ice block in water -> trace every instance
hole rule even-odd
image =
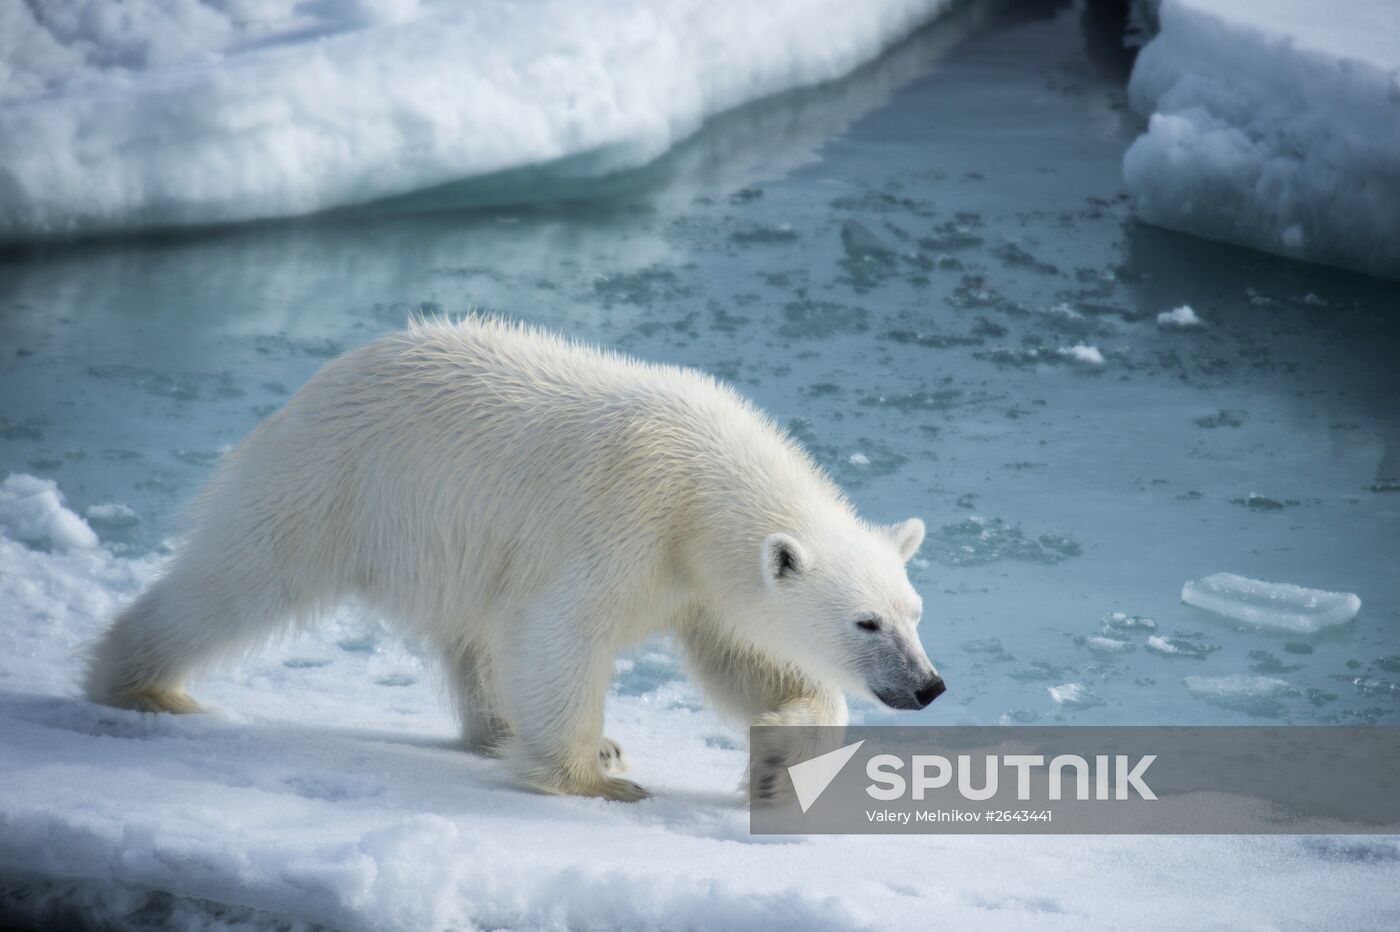
[[[1324,591],[1285,583],[1271,583],[1227,573],[1218,573],[1198,580],[1188,581],[1183,587],[1181,601],[1196,607],[1254,625],[1302,633],[1310,633],[1349,621],[1359,613],[1361,602],[1357,594]]]

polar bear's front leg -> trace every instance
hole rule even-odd
[[[844,697],[839,691],[818,689],[810,694],[789,698],[780,702],[777,707],[755,716],[751,724],[755,726],[796,726],[792,733],[768,734],[758,754],[752,754],[748,783],[750,798],[758,805],[774,805],[793,798],[794,792],[788,768],[830,750],[834,750],[840,740],[840,731],[835,730],[848,723],[848,710]]]
[[[753,650],[712,635],[719,626],[702,618],[679,634],[690,669],[707,694],[726,713],[753,726],[844,726],[849,719],[845,697],[839,690],[821,684],[791,668],[776,664]],[[792,797],[792,786],[786,768],[818,754],[837,735],[833,732],[817,735],[805,729],[788,736],[774,735],[745,780],[753,801],[762,804],[778,803]]]
[[[516,735],[508,756],[522,778],[540,791],[568,795],[596,796],[619,801],[637,801],[651,795],[636,783],[612,774],[623,767],[621,747],[602,735],[605,699],[613,671],[614,649],[598,632],[606,628],[594,619],[578,616],[576,608],[550,612],[539,608],[528,613],[501,660],[502,690]]]

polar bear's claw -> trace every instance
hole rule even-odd
[[[612,801],[629,802],[637,802],[651,797],[651,793],[640,785],[630,780],[617,777],[607,777],[602,780],[598,787],[596,792],[592,794]]]
[[[779,805],[795,797],[794,789],[786,767],[780,763],[774,764],[771,760],[764,762],[752,773],[749,784],[749,792],[751,800],[754,804],[764,806]]]
[[[617,742],[605,736],[600,743],[599,760],[604,773],[610,774],[627,771],[630,767],[621,747]]]

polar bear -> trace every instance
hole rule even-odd
[[[845,690],[902,709],[921,709],[945,690],[916,633],[923,606],[904,569],[925,535],[918,518],[885,527],[866,523],[806,454],[742,397],[704,374],[588,348],[528,327],[471,316],[459,322],[421,321],[331,362],[227,455],[197,503],[191,533],[164,575],[119,616],[92,652],[85,689],[94,702],[151,712],[199,712],[184,683],[202,668],[255,647],[279,629],[353,597],[423,641],[442,658],[469,749],[509,757],[526,783],[548,792],[637,800],[647,791],[621,776],[621,748],[603,736],[604,704],[617,652],[650,636],[672,634],[703,690],[724,712],[758,724],[845,724]],[[770,787],[773,773],[750,775]]]

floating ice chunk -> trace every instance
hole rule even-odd
[[[1122,612],[1112,612],[1104,617],[1102,624],[1104,634],[1112,636],[1132,631],[1146,631],[1155,630],[1157,626],[1155,620],[1149,617],[1132,615]]]
[[[1367,696],[1390,698],[1400,698],[1400,682],[1382,680],[1368,676],[1362,676],[1353,679],[1353,684],[1360,693]]]
[[[1217,706],[1259,717],[1276,716],[1285,709],[1277,699],[1296,695],[1300,691],[1285,680],[1276,677],[1257,675],[1234,674],[1221,676],[1198,676],[1186,677],[1184,682],[1189,693],[1196,698]]]
[[[138,523],[138,517],[135,511],[127,505],[116,503],[103,503],[90,506],[85,512],[85,516],[90,523],[98,524],[110,528],[125,528],[130,527]]]
[[[790,225],[784,224],[764,225],[735,231],[730,234],[730,239],[734,242],[747,245],[754,244],[772,244],[793,242],[799,238],[799,234]]]
[[[1358,595],[1305,588],[1293,584],[1265,582],[1227,573],[1218,573],[1199,580],[1189,581],[1184,585],[1181,598],[1187,604],[1227,617],[1259,626],[1303,633],[1309,633],[1353,620],[1362,606]]]
[[[1257,511],[1276,511],[1299,505],[1299,501],[1295,499],[1289,499],[1282,501],[1276,500],[1264,495],[1251,491],[1246,498],[1231,499],[1231,503]]]
[[[1102,353],[1096,346],[1081,343],[1068,347],[1061,348],[1058,352],[1064,358],[1076,364],[1089,368],[1102,368],[1105,363]]]
[[[1019,526],[1009,526],[1001,519],[973,515],[957,523],[945,525],[932,534],[924,552],[936,561],[946,566],[959,567],[980,565],[1006,559],[1049,565],[1054,565],[1082,554],[1082,546],[1068,535],[1045,533],[1034,539],[1027,537]]]
[[[852,465],[859,466],[866,466],[870,464],[870,460],[868,456],[860,452],[854,452],[849,457],[849,461]]]
[[[1277,677],[1241,674],[1218,676],[1191,676],[1183,679],[1188,691],[1199,697],[1214,696],[1246,696],[1269,697],[1294,694],[1297,690],[1285,680]]]
[[[63,498],[55,482],[23,474],[12,474],[0,486],[0,526],[10,537],[23,543],[47,548],[62,549],[88,548],[98,546],[98,537],[82,518],[64,506]]]
[[[1147,644],[1148,649],[1165,656],[1195,659],[1203,659],[1211,653],[1219,649],[1218,645],[1207,644],[1194,637],[1179,636],[1175,637],[1165,637],[1158,635],[1148,637]]]
[[[1122,653],[1132,651],[1135,647],[1131,642],[1116,638],[1097,636],[1085,638],[1084,645],[1095,653],[1106,654]]]
[[[1203,322],[1189,305],[1182,305],[1172,310],[1159,313],[1156,318],[1157,325],[1164,329],[1196,329],[1204,326]]]
[[[1047,688],[1051,697],[1060,707],[1068,709],[1077,709],[1088,708],[1105,704],[1103,700],[1080,683],[1068,683],[1057,686]]]

